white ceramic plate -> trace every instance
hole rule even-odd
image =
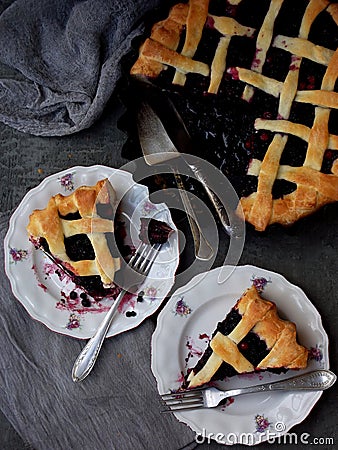
[[[5,239],[5,268],[14,294],[33,318],[39,320],[53,331],[79,338],[88,338],[92,336],[113,300],[103,300],[99,302],[92,302],[90,308],[82,306],[80,297],[74,300],[69,299],[69,294],[74,288],[73,283],[66,276],[62,281],[55,271],[55,266],[29,242],[26,229],[31,211],[45,208],[50,197],[60,193],[66,196],[81,185],[94,185],[100,179],[108,178],[115,189],[121,210],[132,217],[132,236],[125,239],[132,239],[136,246],[135,235],[140,228],[140,217],[154,217],[169,224],[172,228],[176,229],[167,206],[163,204],[152,204],[149,200],[147,188],[134,182],[130,173],[120,170],[102,166],[92,166],[90,167],[75,167],[48,177],[37,187],[28,192],[11,218],[8,232]],[[173,233],[161,251],[147,279],[141,289],[144,293],[143,301],[137,301],[137,296],[125,297],[108,335],[112,336],[138,326],[144,319],[155,312],[172,287],[179,260],[178,238],[177,233]]]
[[[193,367],[207,346],[208,340],[219,321],[223,319],[243,293],[253,282],[262,288],[262,296],[275,302],[281,316],[296,323],[300,343],[310,349],[310,358],[308,368],[303,371],[290,371],[282,375],[276,375],[268,372],[237,376],[222,382],[222,386],[231,388],[237,386],[251,385],[285,378],[317,368],[329,368],[328,347],[328,339],[322,325],[320,315],[300,288],[290,283],[281,275],[253,266],[240,266],[218,268],[206,273],[198,275],[184,287],[176,291],[159,315],[157,327],[153,335],[152,344],[152,370],[157,380],[159,393],[165,393],[179,388],[189,367]],[[211,438],[223,444],[244,444],[253,445],[266,440],[276,438],[288,432],[290,428],[304,419],[321,396],[321,392],[296,393],[284,392],[272,392],[235,397],[229,400],[226,405],[213,409],[204,409],[175,413],[176,417],[197,432],[197,442],[206,442]]]

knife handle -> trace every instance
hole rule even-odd
[[[212,247],[205,237],[199,223],[186,191],[181,177],[179,173],[174,169],[173,170],[175,179],[185,211],[187,214],[188,219],[194,241],[195,247],[195,254],[196,258],[202,260],[207,261],[211,259],[214,254],[214,251]]]
[[[201,170],[193,164],[189,164],[190,168],[196,177],[196,178],[203,186],[217,213],[222,224],[227,234],[230,236],[238,237],[233,227],[230,225],[228,216],[226,212],[225,208],[223,204],[216,194],[209,188],[207,181]]]

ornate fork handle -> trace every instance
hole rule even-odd
[[[125,294],[127,290],[122,290],[117,298],[109,310],[104,319],[101,323],[93,337],[89,340],[77,358],[74,364],[72,372],[72,378],[75,382],[83,380],[89,373],[92,369],[95,363],[98,356],[103,343],[119,305]]]
[[[249,393],[264,392],[281,390],[286,391],[291,391],[295,390],[300,391],[306,391],[325,390],[333,385],[337,378],[335,374],[326,370],[316,370],[316,371],[281,381],[254,386],[235,389],[221,392],[222,397],[226,397]]]

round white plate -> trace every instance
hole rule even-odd
[[[290,283],[281,275],[253,266],[241,266],[235,267],[225,266],[197,276],[185,286],[176,291],[159,315],[157,327],[153,335],[152,344],[152,369],[157,381],[159,393],[165,393],[179,388],[189,367],[194,367],[207,345],[208,341],[218,322],[222,320],[249,286],[253,283],[262,289],[262,296],[275,302],[281,317],[296,322],[299,342],[310,350],[309,366],[303,371],[289,371],[285,374],[278,375],[266,372],[236,376],[221,383],[221,386],[229,388],[278,380],[319,368],[329,369],[328,339],[322,325],[320,315],[300,288]],[[212,439],[224,444],[243,444],[252,445],[278,437],[288,432],[290,428],[304,419],[321,396],[321,392],[296,393],[284,392],[273,392],[239,396],[227,401],[227,405],[212,409],[199,409],[175,414],[178,419],[188,425],[197,433],[196,438],[197,442],[206,442]]]
[[[131,232],[134,236],[126,238],[135,239],[135,230],[140,230],[140,217],[154,217],[167,223],[176,230],[168,208],[163,204],[154,204],[150,202],[148,188],[134,182],[130,173],[124,171],[103,166],[80,167],[79,166],[52,175],[43,180],[40,185],[28,192],[12,216],[4,244],[5,250],[5,269],[15,295],[33,318],[38,320],[54,331],[74,337],[86,339],[92,336],[113,300],[105,299],[98,302],[92,301],[91,307],[82,307],[80,296],[72,302],[68,295],[74,288],[73,282],[65,276],[63,280],[55,273],[56,266],[29,242],[26,227],[32,210],[45,208],[50,198],[58,193],[65,195],[70,194],[78,187],[84,185],[95,185],[98,180],[108,178],[115,189],[121,210],[131,217],[133,226]],[[173,233],[166,244],[162,248],[146,280],[140,290],[144,292],[143,301],[137,301],[137,296],[126,296],[119,308],[119,312],[108,334],[109,337],[138,326],[146,318],[155,312],[174,284],[175,274],[179,261],[178,233]]]

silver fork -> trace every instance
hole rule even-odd
[[[119,305],[127,292],[127,288],[122,290],[114,302],[94,335],[85,346],[79,355],[74,364],[72,372],[72,379],[76,382],[82,381],[92,370],[101,349],[103,343]],[[133,274],[144,277],[148,275],[151,268],[162,245],[160,244],[151,245],[151,246],[141,242],[128,264],[126,268],[132,269],[135,273]],[[131,279],[128,284],[132,286]]]
[[[318,391],[327,389],[335,383],[337,377],[334,373],[328,370],[316,370],[311,372],[284,380],[275,382],[223,391],[213,387],[202,389],[195,389],[179,392],[175,392],[162,395],[162,402],[168,408],[160,412],[179,412],[202,408],[213,408],[219,405],[221,401],[227,398],[243,394],[276,391]]]

